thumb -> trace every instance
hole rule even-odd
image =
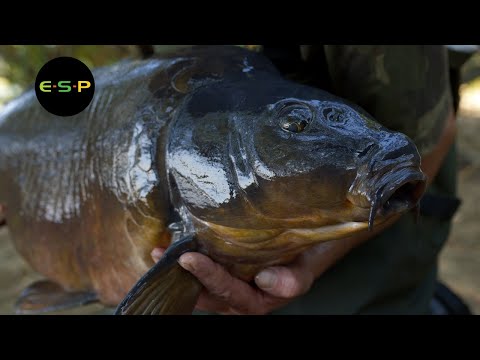
[[[283,298],[293,298],[301,295],[307,292],[310,288],[314,279],[313,274],[305,269],[293,266],[287,267],[278,266],[276,267],[271,267],[264,270],[257,274],[255,281],[256,285],[262,290],[273,296]]]

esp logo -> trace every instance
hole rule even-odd
[[[68,92],[72,91],[72,87],[78,90],[78,92],[81,92],[82,88],[85,89],[92,87],[90,81],[78,81],[78,86],[76,85],[70,85],[72,81],[59,81],[57,85],[53,84],[53,86],[51,81],[42,81],[39,86],[40,90],[43,92],[52,92],[52,88],[57,89],[60,93],[64,92]]]
[[[37,75],[35,86],[36,97],[43,108],[53,114],[60,116],[70,116],[78,114],[86,108],[90,103],[94,95],[95,87],[93,75],[87,66],[79,60],[71,57],[61,57],[50,60],[42,67]]]

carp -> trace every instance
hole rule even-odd
[[[94,69],[95,93],[92,102],[82,113],[68,117],[54,116],[41,107],[32,88],[7,105],[0,114],[0,220],[4,218],[17,250],[30,265],[48,279],[33,284],[20,295],[15,308],[21,313],[33,313],[71,307],[95,301],[117,308],[116,314],[183,314],[192,312],[201,288],[199,281],[176,262],[185,251],[199,251],[226,267],[234,275],[249,282],[257,272],[268,266],[289,263],[300,253],[316,244],[364,233],[394,216],[416,208],[425,190],[426,178],[420,168],[421,160],[415,144],[406,135],[386,129],[356,105],[319,89],[285,79],[264,55],[233,46],[199,46],[148,59],[122,61],[113,65]],[[155,265],[149,253],[156,247],[168,247],[161,260]]]

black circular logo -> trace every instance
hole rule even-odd
[[[71,116],[79,113],[85,109],[90,103],[94,95],[95,85],[93,75],[87,66],[79,60],[71,57],[60,57],[51,60],[41,68],[36,78],[35,89],[37,98],[41,105],[48,111],[53,114],[61,116]]]

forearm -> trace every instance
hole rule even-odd
[[[437,144],[431,152],[422,156],[422,163],[421,167],[423,172],[428,176],[427,185],[431,184],[439,170],[445,158],[451,147],[454,143],[456,135],[457,130],[456,123],[456,117],[454,114],[453,109],[449,114],[445,122],[444,128]]]

